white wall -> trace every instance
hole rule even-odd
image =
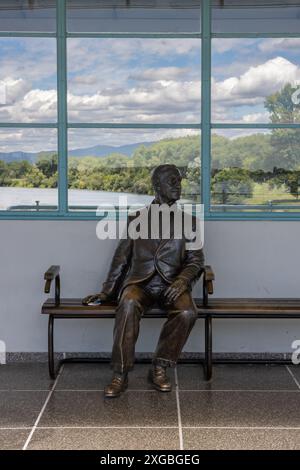
[[[40,307],[46,296],[43,292],[43,273],[52,264],[61,264],[62,292],[63,297],[80,297],[98,291],[107,271],[116,241],[98,241],[95,233],[96,221],[7,221],[1,220],[0,225],[0,339],[6,342],[8,352],[41,352],[47,350],[47,318],[40,314]],[[205,228],[205,247],[206,261],[213,266],[216,274],[215,296],[258,297],[300,297],[300,222],[229,222],[207,222]],[[249,320],[221,320],[215,325],[214,350],[222,352],[289,352],[292,339],[300,339],[300,321],[279,321],[272,322]],[[57,324],[56,347],[57,351],[110,351],[112,343],[112,320],[69,321],[59,320]],[[137,351],[149,352],[154,349],[161,321],[148,319],[142,322]],[[203,325],[200,319],[193,331],[185,350],[198,352],[203,349]]]

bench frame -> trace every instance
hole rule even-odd
[[[55,368],[54,337],[54,319],[76,319],[115,318],[115,308],[118,302],[111,302],[102,305],[99,311],[99,307],[79,305],[77,304],[72,314],[72,306],[68,307],[69,313],[63,313],[64,308],[60,311],[61,300],[60,293],[60,266],[54,264],[44,273],[45,284],[44,293],[50,293],[52,281],[55,281],[55,299],[50,299],[42,305],[42,314],[49,314],[48,325],[48,358],[49,374],[52,379],[55,379],[63,363],[105,363],[110,361],[109,357],[98,358],[86,357],[70,357],[59,360],[58,366]],[[205,377],[209,377],[209,372],[207,368],[211,354],[211,323],[208,316],[204,315],[199,306],[200,303],[203,307],[208,305],[208,295],[213,294],[213,286],[214,274],[210,266],[205,266],[201,274],[203,295],[203,299],[194,299],[198,308],[198,318],[205,318],[205,352],[204,367]],[[144,318],[166,318],[165,312],[160,309],[150,309]],[[179,362],[200,363],[198,359],[192,360],[182,360]],[[135,362],[150,362],[150,359],[140,359]]]
[[[206,322],[205,334],[207,335],[205,344],[207,349],[205,354],[206,362],[205,366],[206,380],[210,380],[212,376],[213,363],[226,364],[291,364],[291,358],[273,359],[243,359],[239,358],[233,359],[213,359],[213,339],[212,335],[213,325],[212,327],[213,320],[220,319],[270,319],[274,320],[285,319],[300,319],[300,300],[292,298],[264,299],[266,298],[249,299],[247,298],[218,299],[210,305],[206,305],[204,311]],[[235,302],[242,309],[238,312],[231,310],[220,312],[214,303],[219,303],[220,307],[223,302],[226,306],[226,301]],[[260,308],[254,306],[244,310],[242,307],[247,307],[248,304],[254,303],[261,304]],[[277,306],[271,306],[277,302]]]

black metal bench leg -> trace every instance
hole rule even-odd
[[[54,319],[53,315],[49,315],[48,330],[48,356],[49,374],[52,380],[56,378],[55,366],[54,361],[54,340],[53,336],[54,332]]]
[[[209,314],[205,319],[205,378],[207,381],[211,379],[212,375],[212,318]]]

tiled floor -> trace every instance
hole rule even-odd
[[[108,364],[66,364],[56,382],[49,380],[46,364],[18,364],[0,365],[0,449],[171,449],[300,449],[300,366],[230,365],[219,365],[214,367],[214,375],[211,382],[204,382],[201,365],[180,365],[174,370],[169,370],[174,384],[172,393],[163,394],[153,390],[147,382],[148,365],[137,365],[129,378],[129,389],[118,399],[103,399],[103,388],[112,375]]]

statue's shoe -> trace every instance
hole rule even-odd
[[[126,374],[126,376],[115,375],[112,379],[110,384],[107,385],[104,390],[104,394],[105,398],[114,398],[120,396],[121,393],[125,391],[128,386],[128,378]]]
[[[153,368],[149,370],[148,378],[150,383],[153,385],[156,390],[163,392],[170,392],[172,389],[172,385],[170,379],[167,377],[165,368],[160,366],[154,366]]]

